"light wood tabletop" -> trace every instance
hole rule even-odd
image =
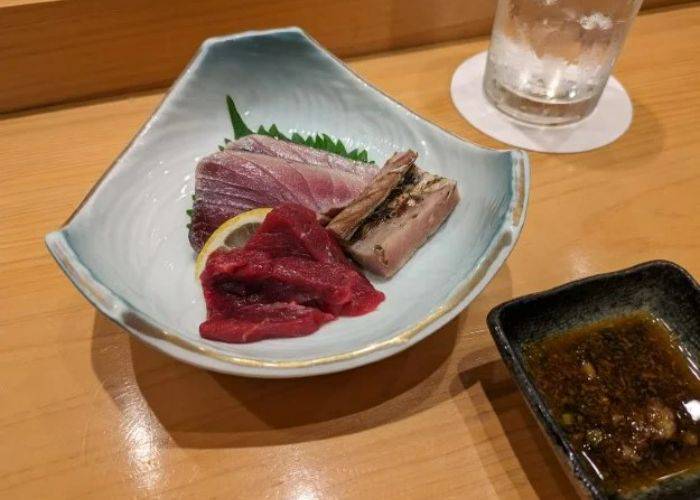
[[[461,315],[429,338],[401,354],[369,366],[334,375],[294,380],[254,380],[214,374],[182,364],[138,342],[97,312],[66,279],[43,246],[43,234],[60,226],[161,100],[162,90],[10,115],[0,118],[0,164],[4,173],[0,194],[0,498],[157,497],[314,499],[319,498],[573,497],[573,490],[500,359],[484,323],[487,310],[502,301],[581,277],[659,258],[673,260],[700,278],[700,4],[678,8],[644,13],[635,24],[615,73],[633,98],[635,114],[630,130],[614,144],[592,152],[570,155],[531,154],[533,188],[524,232],[511,257],[486,289]],[[350,65],[369,81],[425,117],[463,137],[487,146],[502,146],[471,128],[455,111],[449,97],[450,76],[461,61],[488,46],[486,38],[353,60]]]

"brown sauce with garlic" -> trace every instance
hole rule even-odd
[[[526,366],[555,419],[563,428],[574,447],[600,476],[606,490],[623,494],[700,466],[700,380],[697,371],[664,324],[647,313],[641,312],[608,320],[529,344],[524,347]]]

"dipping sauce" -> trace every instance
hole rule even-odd
[[[528,344],[524,348],[526,367],[554,417],[564,430],[575,448],[590,464],[608,491],[623,494],[700,466],[700,380],[697,370],[665,325],[647,313],[640,312],[601,322]]]

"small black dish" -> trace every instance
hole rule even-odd
[[[595,276],[572,282],[553,289],[515,299],[495,307],[488,315],[487,323],[497,346],[536,419],[549,438],[558,457],[578,488],[580,494],[597,499],[618,498],[604,490],[598,477],[583,458],[573,448],[564,431],[553,418],[525,368],[522,349],[525,343],[603,320],[643,310],[664,321],[678,337],[678,341],[696,363],[700,357],[700,287],[689,273],[674,263],[663,261],[652,261],[619,271]],[[700,498],[700,474],[687,473],[624,497],[637,499],[668,498]]]

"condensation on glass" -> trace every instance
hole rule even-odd
[[[553,125],[571,123],[582,119],[593,111],[601,95],[630,26],[643,0],[499,0],[493,30],[484,80],[484,91],[490,102],[503,112],[522,121],[543,125]]]

